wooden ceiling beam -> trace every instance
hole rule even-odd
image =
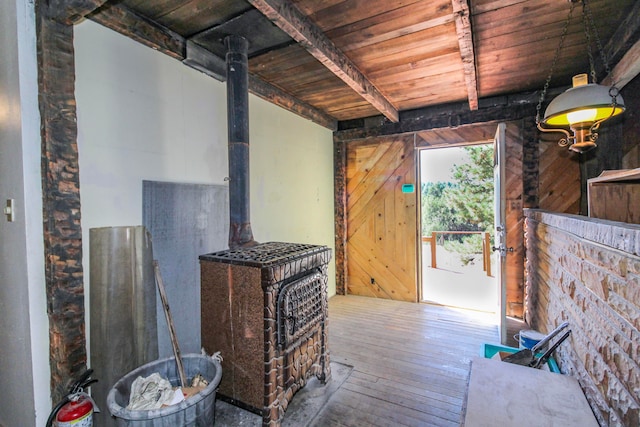
[[[636,1],[633,7],[624,20],[618,27],[616,31],[603,48],[605,55],[612,66],[621,60],[624,55],[640,38],[640,2]]]
[[[277,87],[268,83],[254,74],[249,73],[249,92],[265,100],[333,131],[337,130],[337,120],[333,117],[323,111],[312,106],[288,94]],[[220,81],[226,81],[226,65],[225,60],[191,41],[187,41],[187,53],[183,63],[208,75]]]
[[[48,16],[63,24],[69,25],[73,25],[80,22],[85,19],[86,16],[106,4],[108,0],[50,0],[48,3]]]
[[[103,8],[98,12],[87,15],[89,19],[153,49],[159,51],[220,81],[226,81],[226,65],[224,59],[218,57],[178,34],[152,21],[140,16],[128,8],[120,4],[113,4]],[[315,123],[332,130],[337,129],[337,120],[324,112],[288,94],[253,75],[249,77],[249,91],[253,94]]]
[[[95,13],[88,15],[87,18],[119,33],[142,44],[159,51],[175,59],[182,61],[185,57],[186,45],[186,41],[182,36],[175,32],[135,13],[130,9],[123,5],[119,4],[108,4]]]
[[[602,83],[606,85],[610,85],[616,83],[617,88],[621,89],[640,73],[640,2],[635,2],[634,6],[623,22],[620,25],[617,30],[603,49],[612,66],[615,64],[609,76],[606,76]]]
[[[277,87],[268,83],[255,75],[250,73],[249,78],[249,91],[253,94],[269,102],[279,106],[302,117],[306,118],[320,125],[333,131],[337,130],[337,125],[338,121],[333,117],[310,105],[293,97]]]
[[[401,112],[399,123],[385,123],[380,116],[338,123],[341,130],[334,132],[334,141],[350,141],[369,138],[394,136],[423,131],[443,128],[454,129],[480,123],[495,123],[531,117],[535,117],[538,92],[520,94],[482,99],[477,110],[470,111],[465,102],[446,104],[406,111]],[[550,91],[555,95],[557,91]]]
[[[247,0],[252,5],[300,44],[325,66],[378,110],[392,122],[398,122],[399,116],[398,110],[378,90],[347,56],[310,20],[291,3],[287,0]]]
[[[612,70],[610,75],[603,79],[602,85],[612,85],[614,82],[618,89],[621,89],[638,75],[640,74],[640,41],[637,41],[627,52]]]
[[[478,105],[477,74],[476,69],[470,14],[468,0],[452,0],[453,11],[463,68],[468,96],[469,106],[471,110],[478,110]]]

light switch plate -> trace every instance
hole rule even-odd
[[[4,213],[8,222],[14,222],[15,220],[15,209],[14,204],[15,206],[15,200],[13,199],[7,199],[6,202],[6,206],[4,209]]]

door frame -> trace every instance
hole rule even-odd
[[[444,144],[429,146],[416,146],[415,152],[416,174],[416,187],[418,192],[416,201],[417,229],[417,240],[418,247],[416,252],[418,256],[417,262],[418,292],[418,302],[425,303],[423,292],[423,268],[422,235],[422,193],[421,191],[422,177],[421,173],[422,169],[421,152],[425,150],[439,149],[494,144],[495,138],[493,139],[485,139],[477,141],[465,142],[459,142],[448,144]],[[499,302],[499,312],[506,311],[506,305],[503,298]],[[500,292],[505,294],[506,299],[506,288]],[[499,279],[496,276],[496,281]],[[495,183],[494,190],[495,192]]]
[[[507,296],[506,287],[506,258],[507,252],[506,241],[507,237],[506,220],[506,190],[505,179],[506,169],[505,165],[506,155],[506,123],[500,122],[497,126],[496,133],[494,139],[494,224],[495,234],[494,241],[495,247],[493,248],[496,254],[496,279],[498,283],[498,298],[499,306],[498,317],[500,338],[501,344],[506,344],[507,340],[506,308],[507,304],[506,300]]]

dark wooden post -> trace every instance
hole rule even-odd
[[[523,207],[528,208],[539,208],[539,184],[540,180],[539,173],[539,160],[540,156],[539,151],[539,142],[538,138],[539,132],[537,131],[534,117],[524,117],[521,122],[521,129],[523,145]]]
[[[68,384],[86,369],[86,352],[84,294],[82,258],[82,237],[80,215],[79,166],[78,159],[75,90],[75,70],[73,36],[73,27],[52,18],[52,11],[45,2],[38,2],[37,13],[37,39],[39,106],[41,118],[43,217],[47,307],[49,323],[51,381],[52,399],[55,403],[66,395]]]
[[[334,205],[335,227],[335,253],[336,275],[336,295],[347,295],[347,265],[346,242],[347,238],[346,191],[346,142],[338,140],[334,134]]]
[[[247,55],[248,41],[242,37],[231,35],[225,38],[227,73],[227,100],[229,175],[230,220],[229,245],[231,249],[255,244],[250,223],[250,192],[249,143],[249,115],[248,92],[248,62]]]

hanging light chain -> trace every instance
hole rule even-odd
[[[590,74],[592,83],[597,83],[597,77],[595,69],[595,64],[592,52],[591,45],[591,40],[590,25],[591,23],[590,18],[587,13],[587,4],[586,0],[582,0],[583,9],[582,7],[583,24],[585,35],[587,51],[589,62]]]
[[[611,70],[609,66],[608,60],[605,54],[593,16],[587,0],[583,0],[583,9],[586,13],[588,18],[588,24],[591,26],[599,53],[602,61],[605,68],[606,76],[611,76]],[[595,76],[595,69],[592,65],[592,72],[594,80],[594,83],[596,83]],[[589,54],[591,53],[589,49]],[[589,59],[592,60],[592,58]]]
[[[558,47],[556,49],[550,70],[539,99],[539,101],[536,107],[536,123],[539,124],[540,122],[540,111],[550,84],[551,79],[558,61],[559,57],[561,51],[567,34],[575,4],[574,1],[569,0],[571,4],[569,12],[563,29]]]

